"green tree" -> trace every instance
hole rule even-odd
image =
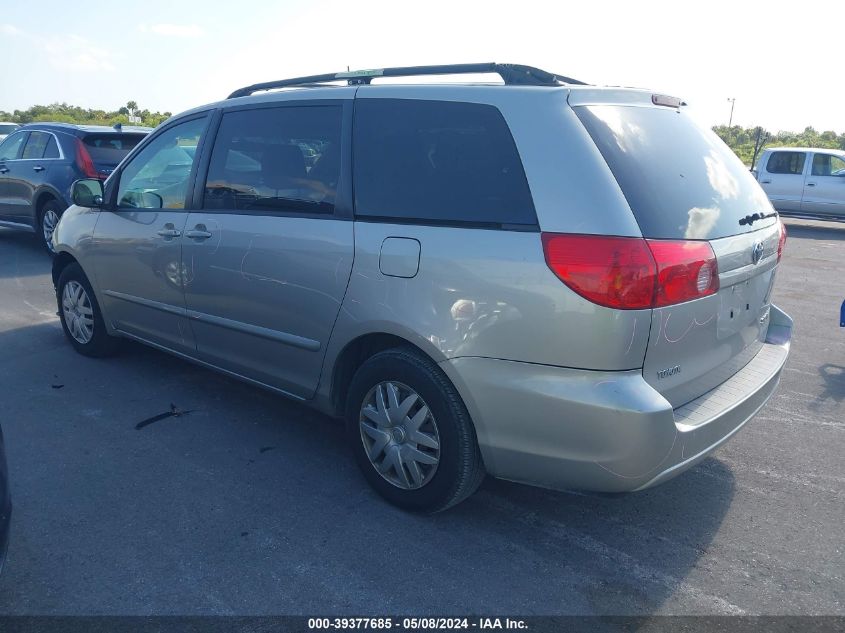
[[[845,133],[837,135],[836,132],[830,131],[819,133],[811,125],[799,133],[783,131],[773,135],[761,127],[761,137],[768,137],[763,147],[794,146],[839,149],[845,150]],[[757,136],[757,127],[743,128],[739,126],[726,127],[722,125],[713,127],[714,132],[729,146],[746,165],[750,167],[754,155],[755,143]]]
[[[84,108],[63,103],[55,103],[48,105],[35,105],[25,110],[16,110],[12,113],[0,111],[0,120],[10,121],[23,124],[33,122],[63,122],[79,124],[91,124],[112,126],[116,123],[129,124],[129,115],[134,114],[142,117],[142,125],[154,127],[171,116],[170,112],[161,113],[144,110],[139,112],[137,102],[129,101],[127,105],[114,111],[99,109]]]

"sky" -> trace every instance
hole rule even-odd
[[[845,22],[845,1],[813,2],[811,21],[802,4],[752,0],[665,2],[661,0],[538,2],[527,0],[504,2],[337,0],[286,1],[148,0],[121,3],[88,1],[40,0],[36,17],[25,3],[6,1],[0,10],[0,111],[58,102],[113,111],[133,99],[143,110],[177,112],[222,99],[237,87],[268,80],[360,68],[491,61],[527,64],[598,85],[636,86],[680,97],[690,104],[691,112],[708,125],[728,124],[734,98],[733,124],[761,125],[770,130],[802,131],[806,126],[845,133],[840,43],[821,36]]]

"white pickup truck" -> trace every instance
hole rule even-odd
[[[777,147],[765,149],[761,155],[754,173],[775,208],[786,213],[839,217],[845,220],[845,151],[830,149],[798,148]]]

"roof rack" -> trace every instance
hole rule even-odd
[[[286,79],[255,84],[238,89],[229,95],[229,99],[250,95],[257,92],[287,87],[312,87],[326,83],[346,80],[349,85],[369,84],[373,78],[457,74],[479,74],[490,73],[499,74],[506,85],[555,86],[565,84],[586,85],[585,82],[525,65],[498,63],[477,63],[471,64],[436,65],[351,71]]]

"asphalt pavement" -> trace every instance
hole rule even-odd
[[[775,289],[775,302],[796,319],[793,349],[776,396],[739,434],[699,466],[654,490],[619,496],[552,492],[489,479],[474,497],[445,513],[431,517],[411,515],[387,505],[368,488],[347,452],[339,424],[300,405],[133,343],[116,358],[97,360],[78,356],[64,339],[57,319],[48,258],[30,235],[0,229],[0,422],[5,433],[14,506],[10,550],[0,582],[0,614],[303,614],[307,615],[466,614],[845,614],[845,329],[839,329],[839,306],[845,298],[845,225],[789,220],[789,240]],[[191,412],[135,427],[171,408]]]

